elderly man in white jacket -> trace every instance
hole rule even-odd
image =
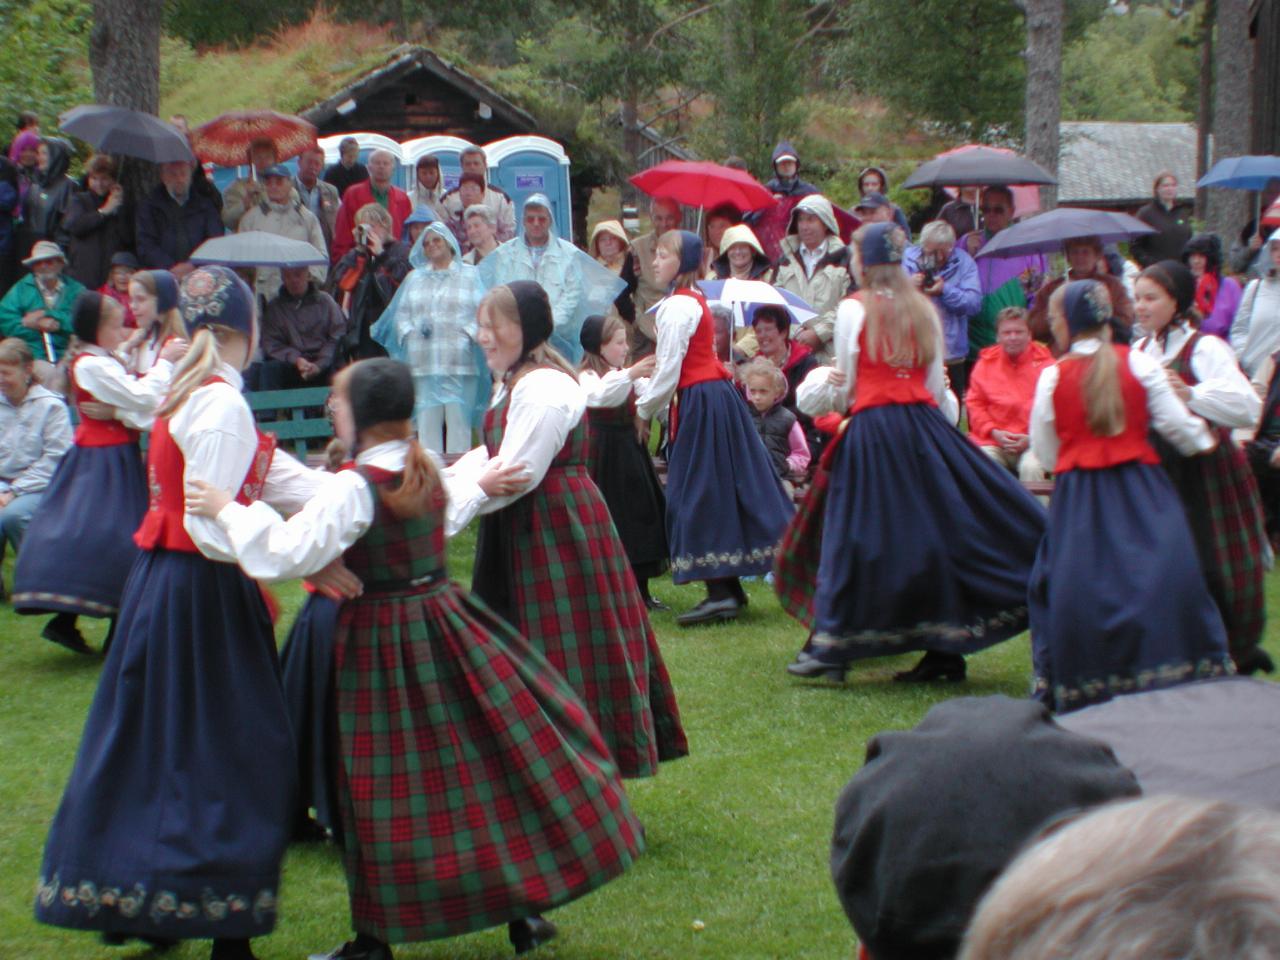
[[[327,247],[322,226],[315,214],[302,203],[293,188],[293,179],[288,169],[280,164],[266,168],[263,174],[266,198],[248,209],[240,221],[238,232],[261,231],[311,243],[327,261]],[[280,291],[281,279],[279,269],[259,267],[256,275],[255,292],[268,301]],[[311,266],[311,273],[317,284],[323,284],[327,276],[327,266]]]

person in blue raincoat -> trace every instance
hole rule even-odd
[[[583,353],[579,338],[583,322],[589,315],[606,314],[610,306],[625,287],[624,282],[570,242],[555,235],[551,204],[545,194],[530,195],[522,206],[522,234],[500,245],[481,262],[479,268],[486,289],[518,280],[533,280],[545,289],[552,307],[554,331],[549,341],[561,355],[576,365]]]
[[[485,291],[478,268],[462,262],[462,253],[452,231],[438,220],[427,224],[408,254],[412,269],[371,331],[371,336],[394,357],[410,365],[415,383],[415,413],[419,442],[436,453],[463,453],[472,448],[472,425],[477,423],[488,401],[491,381],[476,340],[477,309]]]

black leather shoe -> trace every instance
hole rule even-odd
[[[727,621],[735,619],[740,615],[741,605],[736,598],[730,597],[720,600],[705,599],[688,611],[680,615],[676,619],[677,624],[683,627],[707,623]]]
[[[77,628],[65,629],[55,619],[46,624],[41,634],[43,638],[74,652],[91,656],[94,652]]]
[[[357,940],[351,940],[330,952],[323,954],[311,954],[308,960],[394,960],[390,946],[386,944],[380,944],[368,947],[361,946]]]
[[[517,955],[526,953],[548,942],[557,935],[558,930],[554,924],[538,915],[509,923],[509,939]]]
[[[1269,674],[1275,670],[1273,661],[1266,651],[1259,646],[1255,646],[1249,649],[1232,655],[1238,673],[1242,675],[1251,675],[1259,671]]]
[[[924,683],[939,680],[951,682],[960,682],[966,678],[966,664],[962,655],[944,653],[936,651],[928,651],[918,664],[910,670],[894,674],[894,681],[909,683]]]
[[[808,678],[821,678],[840,683],[844,683],[849,667],[847,663],[826,660],[801,651],[792,663],[787,664],[786,669],[791,675]]]
[[[651,611],[668,611],[671,609],[669,605],[660,600],[655,597],[649,595],[643,597],[644,606]]]

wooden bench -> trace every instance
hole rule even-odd
[[[324,409],[331,389],[327,386],[284,390],[252,392],[245,395],[258,425],[262,430],[274,433],[282,444],[291,440],[294,454],[304,462],[307,458],[307,440],[328,439],[334,434]],[[313,415],[318,408],[320,415]]]

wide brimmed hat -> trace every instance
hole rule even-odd
[[[58,259],[66,261],[66,255],[57,243],[51,241],[43,240],[37,242],[33,247],[30,256],[22,261],[23,265],[29,267],[40,261]]]

